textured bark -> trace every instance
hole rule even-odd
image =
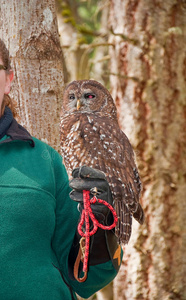
[[[42,139],[58,150],[59,148],[59,117],[62,97],[63,83],[63,73],[62,56],[57,27],[55,7],[55,0],[20,0],[0,0],[0,36],[6,44],[12,57],[12,65],[15,75],[11,96],[17,101],[21,123],[27,128],[30,133],[40,139]]]
[[[186,6],[185,1],[166,0],[164,1],[142,0],[111,1],[110,14],[110,26],[113,31],[110,42],[115,44],[115,48],[110,48],[111,62],[111,74],[110,79],[113,96],[116,100],[119,114],[120,123],[135,149],[143,184],[142,202],[146,215],[145,225],[140,226],[134,221],[132,238],[124,250],[124,258],[121,270],[115,282],[114,299],[121,300],[147,299],[151,300],[168,299],[186,299],[186,258],[185,254],[186,248],[186,236],[185,232],[186,222],[186,207],[185,203],[186,187],[186,159],[185,155],[186,133],[186,26]]]

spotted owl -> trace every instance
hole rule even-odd
[[[141,188],[141,184],[137,168],[135,162],[134,153],[131,145],[127,137],[119,127],[116,108],[113,100],[109,92],[103,85],[96,81],[92,80],[81,80],[72,82],[65,88],[61,116],[60,130],[61,136],[61,151],[67,171],[70,178],[74,168],[85,165],[98,169],[104,172],[108,181],[112,193],[114,206],[118,217],[118,222],[114,232],[118,238],[119,242],[128,243],[131,235],[132,215],[141,225],[144,220],[144,213],[139,201]]]

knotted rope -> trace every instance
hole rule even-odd
[[[104,230],[110,230],[114,228],[116,226],[118,219],[117,215],[113,207],[107,202],[101,199],[98,199],[95,195],[91,200],[90,197],[90,191],[83,190],[83,200],[84,208],[82,212],[80,221],[78,227],[78,231],[80,235],[81,236],[79,252],[74,266],[74,276],[78,282],[84,282],[87,278],[88,269],[89,251],[90,241],[90,237],[95,234],[98,228],[99,227]],[[114,219],[113,223],[111,225],[107,226],[104,225],[100,223],[99,222],[94,215],[91,208],[91,204],[99,203],[105,205],[112,212]],[[80,278],[79,279],[78,273],[80,261],[81,259],[83,262],[83,268],[84,276]],[[91,218],[93,224],[93,228],[90,232],[90,220]],[[82,229],[85,222],[85,233]]]

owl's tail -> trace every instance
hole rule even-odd
[[[139,202],[137,204],[136,202],[132,204],[128,204],[128,207],[134,218],[141,224],[143,224],[145,219],[144,211],[143,210]]]
[[[133,217],[141,224],[143,224],[145,220],[145,215],[143,210],[140,204],[138,202],[138,207],[137,211],[133,214]]]
[[[119,242],[120,243],[127,244],[129,240],[131,235],[132,223],[132,216],[125,204],[121,200],[119,201],[116,200],[115,203],[115,208],[118,218],[118,222],[115,229],[115,233],[118,238]]]

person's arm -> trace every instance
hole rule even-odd
[[[105,233],[103,230],[99,230],[91,240],[91,247],[90,252],[88,276],[86,281],[81,283],[73,278],[73,264],[76,258],[76,253],[79,248],[79,238],[77,234],[77,229],[80,213],[77,208],[77,202],[70,200],[69,194],[71,191],[71,196],[76,198],[75,193],[69,186],[68,176],[64,167],[61,163],[61,158],[57,154],[53,156],[54,169],[56,180],[56,223],[55,230],[52,242],[52,246],[56,254],[59,268],[63,278],[67,283],[76,293],[82,297],[87,298],[111,282],[117,274],[118,269],[122,256],[120,252],[120,247],[116,242],[114,233],[110,232]],[[108,234],[109,234],[114,238],[114,242],[112,243],[114,250],[116,249],[115,253],[108,246],[111,240]],[[82,194],[82,192],[78,190],[78,195]],[[96,251],[99,244],[99,252]],[[79,179],[75,178],[77,183]]]
[[[112,197],[109,186],[104,173],[98,170],[84,166],[76,169],[72,172],[73,178],[70,183],[70,187],[72,188],[72,192],[70,194],[71,199],[75,201],[79,202],[79,210],[81,214],[84,207],[83,202],[83,190],[87,190],[90,191],[90,199],[94,196],[96,190],[96,195],[98,199],[104,200],[112,206]],[[97,232],[90,238],[89,263],[89,270],[91,270],[91,266],[98,266],[109,262],[115,272],[113,272],[114,277],[115,277],[119,269],[121,262],[122,251],[120,246],[117,242],[117,238],[114,233],[114,230],[106,230],[98,228]],[[108,226],[113,224],[113,216],[110,210],[104,205],[97,203],[90,206],[97,220],[103,225]],[[80,246],[80,242],[82,239],[77,229],[69,257],[69,273],[71,278],[74,279],[74,266],[76,261]],[[78,276],[81,280],[82,276],[82,262],[80,265],[80,271]],[[91,221],[89,225],[92,225]]]

